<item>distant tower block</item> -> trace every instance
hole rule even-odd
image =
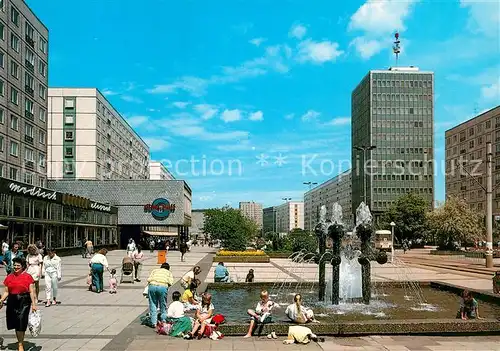
[[[393,51],[396,57],[396,67],[398,64],[398,58],[401,51],[400,46],[399,34],[397,31],[395,34],[395,39],[393,49]]]

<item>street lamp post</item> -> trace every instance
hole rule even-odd
[[[366,169],[365,165],[366,161],[366,152],[377,148],[376,147],[375,145],[367,146],[363,145],[361,146],[354,146],[354,149],[358,150],[363,152],[363,175],[364,177],[363,182],[364,194],[363,199],[364,197],[364,203],[367,204],[367,194],[366,190],[367,186],[366,181]]]
[[[310,182],[303,182],[304,185],[308,185],[309,187],[309,191],[311,190],[313,186],[318,184],[317,182],[313,182],[309,181]],[[309,217],[309,231],[312,232],[312,230],[313,230],[311,226],[312,224],[312,206],[311,209]],[[305,202],[304,205],[305,207]],[[305,212],[305,209],[304,210]]]
[[[394,228],[396,224],[393,222],[390,223],[391,227],[391,263],[394,263]]]

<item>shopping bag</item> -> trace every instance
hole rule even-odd
[[[40,334],[42,325],[41,322],[41,312],[37,310],[38,311],[31,311],[29,315],[28,322],[28,327],[31,334],[31,336],[36,337]]]
[[[146,286],[143,292],[143,296],[147,297],[148,295],[149,286]]]

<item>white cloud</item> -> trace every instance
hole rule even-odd
[[[126,118],[126,119],[128,123],[131,127],[135,128],[147,123],[149,119],[148,118],[147,116],[133,116]]]
[[[163,150],[169,146],[169,144],[165,139],[161,138],[153,137],[149,137],[151,138],[144,138],[145,143],[148,145],[151,151],[159,151]]]
[[[239,141],[235,144],[231,144],[221,145],[217,146],[217,149],[221,151],[248,151],[255,150],[255,147],[252,146],[249,140],[242,140],[240,141]]]
[[[262,121],[264,119],[263,116],[263,112],[261,111],[256,111],[258,112],[251,113],[249,116],[249,120],[254,121]]]
[[[371,39],[362,36],[358,37],[351,41],[350,46],[354,46],[359,55],[364,59],[368,59],[381,51],[383,47],[381,42],[379,40]]]
[[[221,116],[221,118],[224,122],[228,123],[230,122],[239,121],[242,117],[242,111],[241,111],[237,109],[231,110],[226,110],[228,109],[224,110]]]
[[[158,109],[150,108],[147,110],[150,112],[159,112],[159,110]]]
[[[118,92],[108,89],[104,89],[103,91],[102,89],[102,94],[106,96],[110,96],[117,95],[118,93]]]
[[[329,61],[336,61],[334,60],[344,52],[339,49],[339,44],[337,43],[328,41],[316,42],[308,39],[308,40],[303,41],[298,45],[299,49],[298,57],[297,59],[302,62],[310,61],[314,63],[323,63]]]
[[[187,102],[177,101],[178,102],[173,102],[172,105],[180,109],[183,109],[187,107],[190,103],[191,102]]]
[[[316,111],[312,110],[309,110],[301,117],[302,121],[308,121],[318,119],[316,118],[320,116],[320,113]]]
[[[133,103],[142,103],[144,102],[140,99],[136,97],[129,95],[122,95],[121,98],[122,100]]]
[[[349,117],[339,117],[337,118],[336,118],[327,123],[327,124],[337,126],[349,125],[351,122],[351,118]]]
[[[304,26],[300,24],[297,24],[292,27],[289,32],[289,36],[300,40],[304,37],[307,31],[307,28]]]
[[[500,101],[500,77],[498,77],[497,82],[482,87],[481,90],[481,96],[483,100],[496,102]]]
[[[460,0],[461,7],[467,8],[469,12],[468,29],[475,34],[483,34],[495,38],[498,44],[498,37],[500,30],[500,3],[496,0]]]
[[[178,90],[182,90],[187,92],[195,96],[200,96],[204,94],[209,81],[198,77],[186,76],[181,78],[173,83],[165,85],[157,85],[152,89],[147,92],[154,94],[167,94],[174,93]]]
[[[367,0],[351,17],[349,25],[349,30],[361,30],[376,35],[383,35],[396,30],[401,31],[405,30],[404,20],[408,17],[411,12],[413,5],[419,0],[406,0],[402,1],[396,0]]]
[[[285,115],[285,119],[290,120],[294,118],[295,116],[295,114],[294,113],[290,113],[290,114]]]
[[[184,137],[188,137],[199,140],[214,141],[223,141],[247,139],[248,137],[248,132],[244,131],[214,132],[206,130],[201,124],[200,120],[187,113],[182,113],[171,116],[175,118],[169,118],[159,122],[161,126],[168,129],[171,134]]]
[[[261,38],[255,38],[249,41],[249,43],[258,47],[259,46],[268,39],[264,38],[260,37]]]
[[[194,110],[200,114],[202,119],[204,120],[208,120],[212,118],[217,114],[218,110],[215,106],[207,104],[198,104],[194,106]]]

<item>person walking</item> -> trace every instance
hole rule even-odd
[[[42,274],[43,258],[41,254],[39,253],[38,248],[32,244],[27,247],[28,253],[26,260],[27,264],[27,271],[32,277],[34,281],[35,293],[37,304],[39,301],[39,288],[40,278]]]
[[[56,255],[56,251],[51,248],[47,249],[47,255],[43,258],[42,274],[45,278],[46,296],[46,308],[57,304],[58,283],[62,278],[62,268],[61,261],[60,257]]]
[[[2,240],[2,256],[4,256],[9,249],[9,245],[7,240]]]
[[[160,309],[160,322],[165,323],[167,316],[167,295],[169,287],[173,285],[173,277],[170,271],[170,265],[167,263],[163,263],[161,267],[153,270],[148,278],[148,287],[149,309],[151,326],[156,327],[158,320],[158,306]]]
[[[181,262],[184,262],[185,260],[184,256],[188,250],[188,246],[186,242],[184,241],[183,240],[180,244],[179,248],[181,255]]]
[[[34,283],[32,276],[25,271],[26,267],[26,261],[21,257],[13,257],[12,262],[13,271],[5,278],[4,283],[5,289],[0,298],[0,309],[2,309],[5,301],[8,297],[8,302],[6,312],[6,325],[8,330],[15,330],[18,343],[18,351],[24,351],[24,342],[25,334],[28,324],[28,319],[31,305],[31,311],[37,311]]]
[[[91,258],[90,262],[92,278],[92,285],[96,287],[96,292],[99,293],[103,291],[103,285],[104,287],[103,278],[104,269],[109,270],[109,265],[106,257],[108,250],[103,248],[96,254]]]
[[[133,253],[134,271],[135,281],[139,282],[141,281],[140,276],[140,275],[142,268],[142,261],[144,257],[144,254],[142,250],[142,249],[141,245],[137,246],[137,250]]]
[[[89,239],[87,239],[85,243],[86,253],[86,254],[85,258],[90,257],[92,256],[93,252],[93,242]]]
[[[6,270],[7,275],[12,273],[14,271],[13,268],[13,259],[16,258],[23,258],[24,260],[24,254],[20,251],[19,250],[19,245],[18,243],[14,243],[11,250],[8,250],[5,254],[3,258],[3,262]]]
[[[126,252],[128,257],[133,258],[133,255],[136,249],[136,247],[135,243],[131,237],[127,246]]]

